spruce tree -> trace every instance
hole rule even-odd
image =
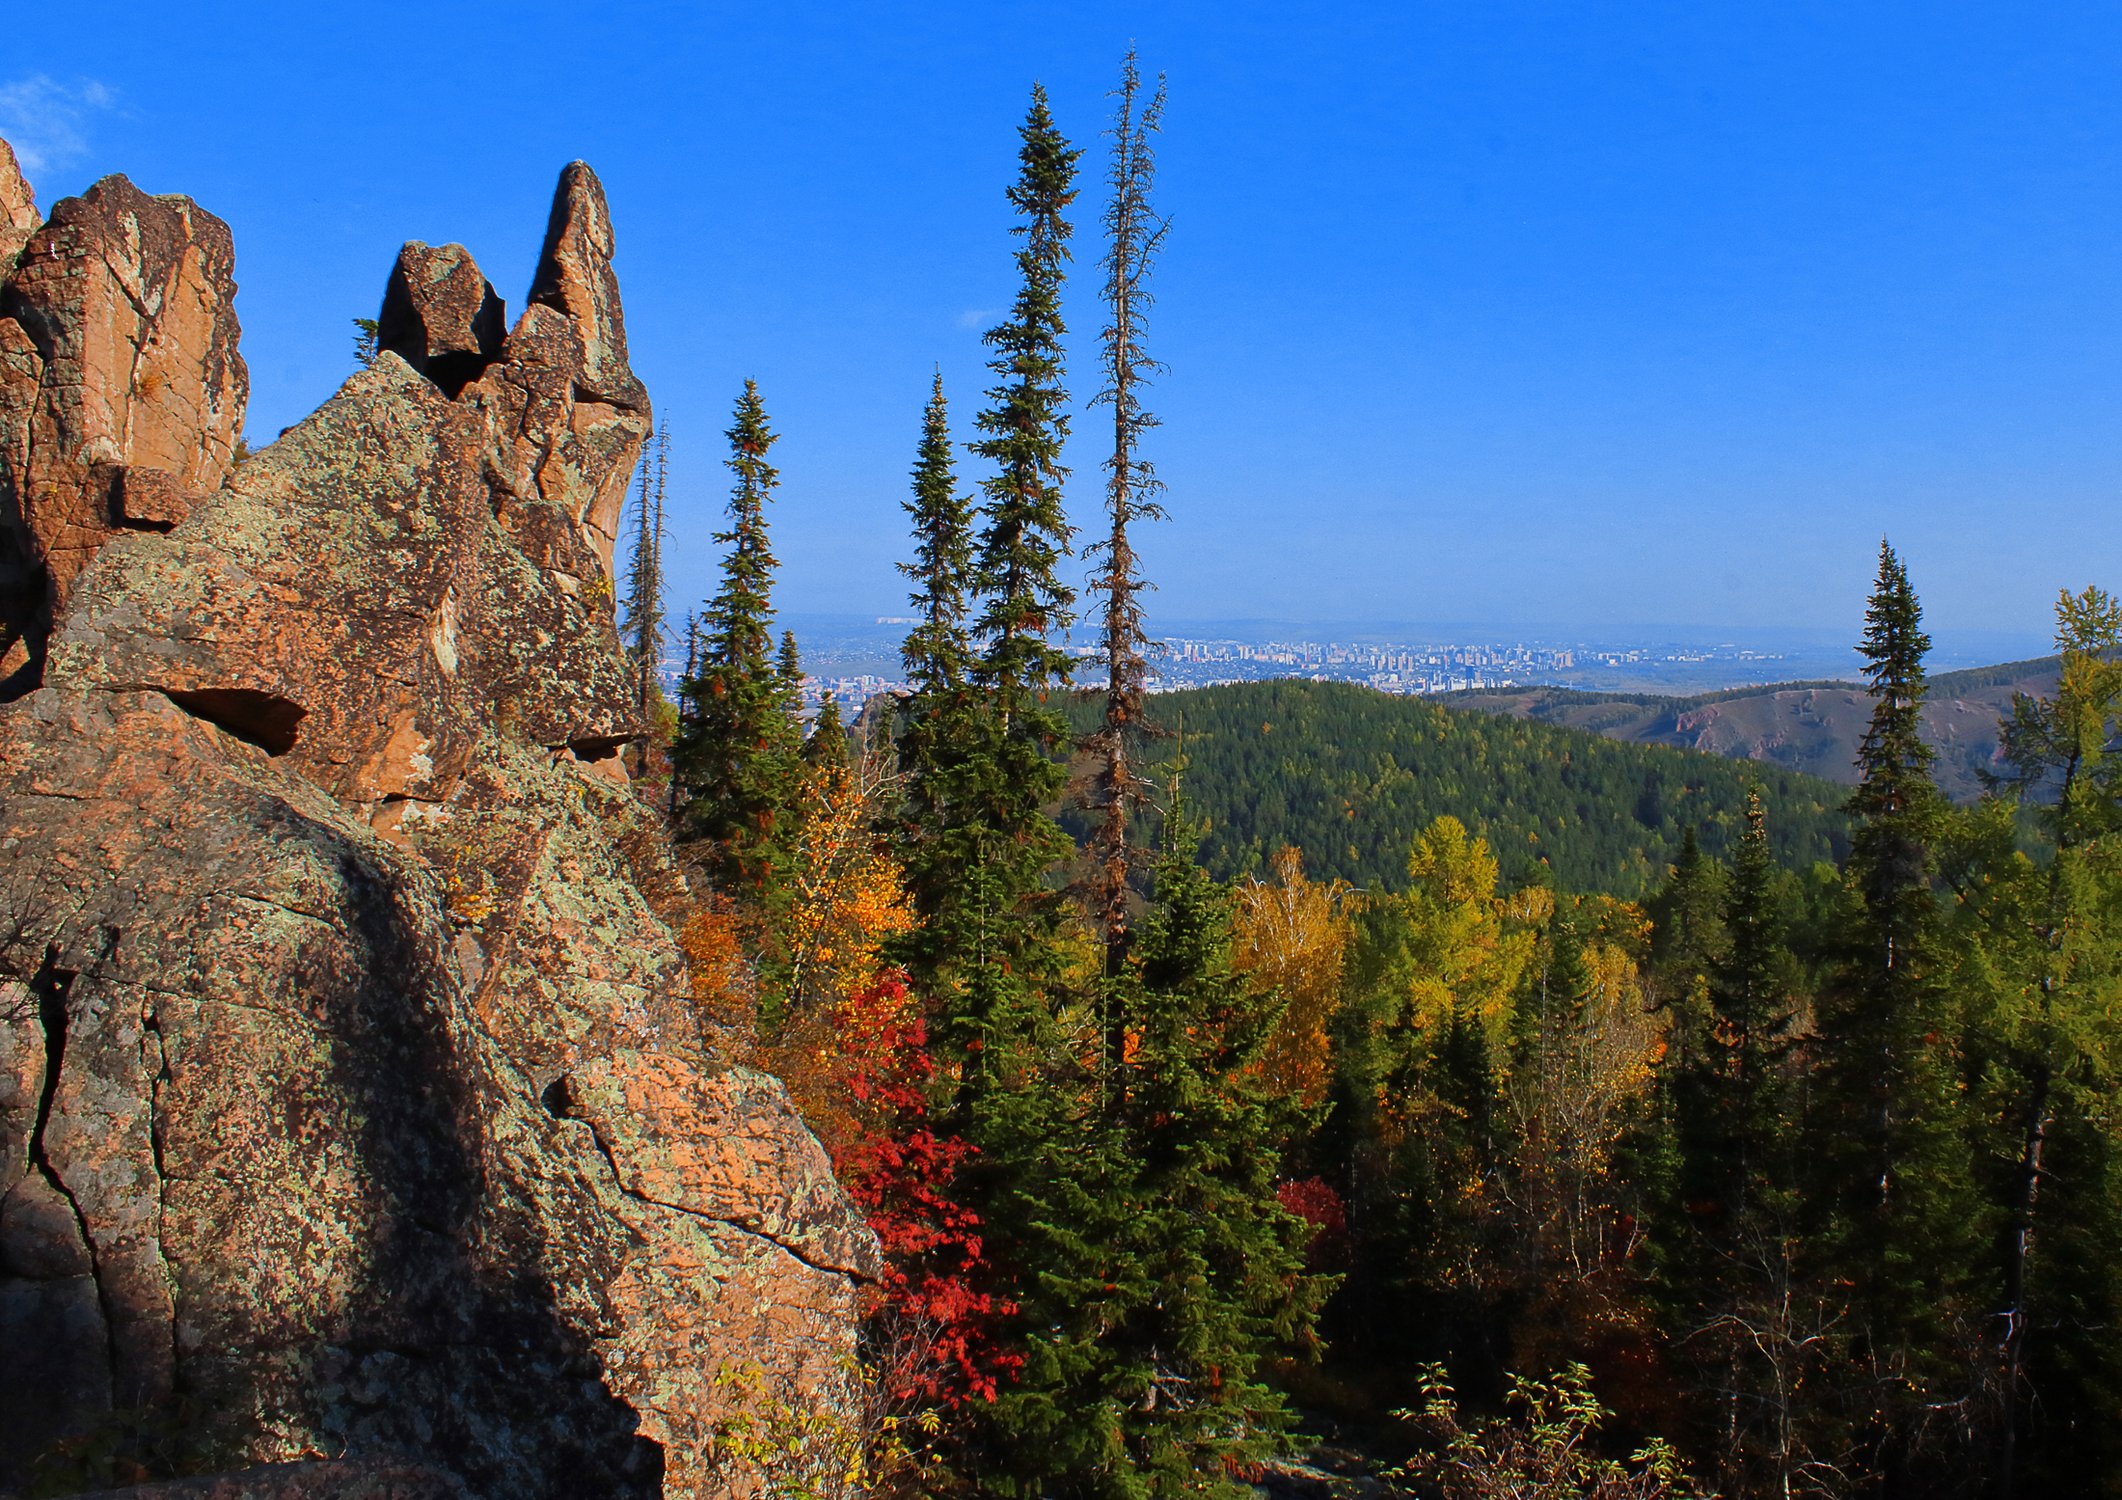
[[[1649,904],[1653,923],[1651,963],[1655,1001],[1678,1008],[1703,995],[1711,969],[1725,947],[1724,910],[1728,895],[1726,870],[1702,853],[1695,826],[1690,823],[1683,832],[1682,846],[1666,882]]]
[[[912,498],[905,503],[914,534],[915,559],[898,567],[915,585],[909,598],[918,619],[902,645],[902,660],[913,695],[907,714],[910,723],[920,724],[923,710],[934,711],[945,700],[962,696],[971,674],[973,653],[966,627],[974,549],[972,508],[956,482],[948,424],[948,409],[940,373],[936,373],[926,406],[912,479]],[[914,748],[901,756],[901,771],[918,782],[918,769],[931,762],[923,738],[909,741]]]
[[[1749,789],[1744,828],[1735,854],[1723,926],[1728,937],[1726,951],[1712,968],[1709,998],[1714,1030],[1710,1074],[1718,1083],[1712,1132],[1725,1146],[1713,1168],[1723,1177],[1719,1191],[1737,1222],[1764,1198],[1788,1186],[1778,1178],[1787,1166],[1777,1145],[1786,1113],[1786,1061],[1793,1018],[1790,965],[1776,904],[1775,871],[1760,791]]]
[[[1131,945],[1123,990],[1132,1053],[1122,1070],[1117,1116],[1137,1207],[1125,1230],[1148,1292],[1103,1339],[1113,1368],[1107,1379],[1137,1481],[1117,1494],[1245,1494],[1225,1476],[1278,1450],[1290,1414],[1265,1375],[1270,1356],[1308,1347],[1314,1318],[1332,1282],[1303,1275],[1303,1252],[1310,1231],[1277,1202],[1278,1145],[1300,1124],[1294,1104],[1272,1095],[1254,1068],[1285,1003],[1277,993],[1255,994],[1231,968],[1231,894],[1197,865],[1198,831],[1175,804],[1154,870],[1154,895]]]
[[[1089,905],[1105,937],[1107,977],[1118,976],[1125,951],[1131,874],[1138,857],[1130,842],[1130,818],[1146,799],[1139,754],[1149,730],[1145,712],[1148,644],[1139,595],[1147,588],[1130,533],[1131,523],[1163,518],[1155,497],[1163,488],[1138,441],[1158,421],[1142,404],[1142,388],[1161,367],[1145,350],[1144,325],[1153,300],[1148,282],[1167,224],[1149,203],[1155,165],[1152,137],[1160,130],[1166,92],[1162,77],[1145,103],[1135,54],[1131,48],[1123,64],[1108,179],[1111,196],[1105,214],[1104,299],[1107,321],[1100,340],[1104,385],[1092,403],[1112,409],[1112,450],[1103,462],[1109,531],[1085,553],[1098,564],[1089,586],[1099,601],[1100,649],[1106,677],[1102,723],[1084,740],[1094,767],[1084,800],[1095,821],[1090,840]],[[1119,1043],[1108,1027],[1108,1051]]]
[[[745,901],[772,907],[785,864],[800,741],[786,672],[771,661],[773,612],[770,595],[777,562],[770,549],[765,507],[778,483],[778,470],[766,460],[774,438],[755,382],[748,380],[734,410],[728,466],[736,477],[728,508],[729,526],[714,538],[726,548],[720,587],[703,611],[697,661],[683,688],[685,714],[674,752],[674,778],[683,788],[679,833],[700,845],[707,868],[725,890]]]
[[[1047,877],[1070,852],[1071,842],[1047,810],[1061,795],[1066,772],[1051,754],[1067,727],[1050,695],[1068,687],[1070,658],[1054,638],[1067,627],[1072,596],[1056,572],[1070,535],[1062,508],[1062,447],[1067,433],[1060,298],[1067,264],[1076,152],[1054,126],[1043,88],[1036,86],[1020,136],[1020,173],[1007,195],[1017,214],[1019,288],[1009,318],[985,334],[997,382],[976,424],[987,436],[969,446],[996,471],[983,481],[972,576],[980,606],[973,633],[985,644],[968,669],[977,724],[966,726],[961,785],[952,791],[964,814],[951,854],[958,863],[945,888],[931,888],[933,940],[958,956],[958,966],[998,967],[1002,977],[941,986],[938,1046],[956,1063],[962,1099],[991,1075],[992,1055],[973,1068],[970,1055],[1002,1043],[1033,1045],[1032,1035],[1015,1036],[1046,1010],[1041,988],[1057,975],[1064,910]]]
[[[1230,967],[1230,894],[1194,863],[1194,836],[1178,812],[1171,843],[1155,862],[1156,893],[1137,929],[1118,988],[1130,1042],[1114,1100],[1090,1110],[1052,1090],[1018,1089],[994,1118],[1039,1135],[1043,1168],[1001,1207],[1010,1254],[1032,1272],[1016,1286],[1025,1360],[1021,1380],[999,1392],[977,1473],[997,1494],[1116,1497],[1246,1494],[1233,1475],[1279,1449],[1290,1415],[1265,1374],[1274,1355],[1310,1348],[1315,1315],[1331,1283],[1304,1275],[1302,1249],[1310,1231],[1276,1200],[1279,1142],[1295,1124],[1292,1105],[1270,1093],[1253,1069],[1283,1004],[1278,994],[1257,995]]]
[[[1681,1005],[1673,1082],[1678,1241],[1665,1256],[1664,1299],[1679,1353],[1719,1408],[1710,1444],[1724,1493],[1736,1497],[1786,1494],[1802,1459],[1800,1388],[1812,1373],[1811,1337],[1822,1325],[1796,1275],[1798,1163],[1789,1061],[1793,1020],[1792,963],[1782,934],[1765,813],[1758,789],[1751,790],[1720,924],[1729,941],[1711,966],[1702,997]]]
[[[829,694],[822,698],[819,709],[804,741],[803,758],[806,764],[814,768],[847,767],[849,762],[848,736],[835,697]]]
[[[907,511],[912,521],[914,558],[899,568],[913,583],[910,600],[917,622],[902,645],[902,662],[911,691],[901,710],[896,750],[904,791],[902,826],[908,887],[922,921],[901,946],[909,968],[931,991],[938,968],[958,937],[945,917],[956,905],[964,872],[976,855],[969,831],[977,825],[978,802],[971,789],[977,739],[986,724],[971,683],[975,657],[966,622],[973,591],[973,511],[954,477],[947,405],[939,371],[925,407]]]
[[[675,834],[679,828],[680,812],[685,800],[684,780],[678,767],[679,747],[686,743],[696,718],[694,700],[688,690],[690,685],[699,675],[702,662],[702,642],[699,612],[689,611],[686,618],[684,663],[679,680],[680,685],[671,742],[671,769],[667,797],[666,820]]]
[[[915,774],[928,780],[914,807],[934,817],[916,875],[943,1093],[937,1118],[975,1147],[956,1188],[978,1218],[988,1254],[982,1290],[1011,1310],[1000,1335],[1023,1361],[1019,1376],[966,1432],[970,1468],[997,1494],[1093,1493],[1118,1454],[1085,1448],[1114,1436],[1098,1334],[1144,1293],[1121,1236],[1131,1206],[1131,1170],[1064,1028],[1067,910],[1050,879],[1072,848],[1048,809],[1061,797],[1065,772],[1052,755],[1067,728],[1050,696],[1068,686],[1070,660],[1059,643],[1073,599],[1056,572],[1070,537],[1061,502],[1066,425],[1060,296],[1065,275],[1076,152],[1055,128],[1043,89],[1036,89],[1020,135],[1019,176],[1008,197],[1017,214],[1019,288],[1009,317],[986,335],[995,377],[971,452],[989,463],[970,560],[978,651],[965,665],[966,715],[955,709],[957,521],[945,461],[930,445],[943,413],[934,401],[916,476],[917,600],[933,630],[913,644],[929,695]]]
[[[1068,841],[1044,809],[1060,794],[1064,773],[1050,753],[1067,728],[1050,695],[1069,686],[1072,660],[1059,641],[1070,623],[1073,594],[1057,573],[1072,536],[1062,504],[1062,451],[1068,433],[1061,298],[1073,229],[1064,215],[1075,197],[1075,164],[1079,155],[1054,124],[1043,87],[1034,86],[1031,108],[1020,131],[1020,175],[1007,197],[1019,215],[1016,262],[1021,282],[1008,318],[984,334],[997,380],[975,425],[986,435],[969,446],[996,471],[983,481],[975,576],[982,604],[974,633],[986,644],[972,671],[992,725],[978,794],[1016,902],[1052,910],[1055,904],[1039,897],[1046,873],[1068,851]]]
[[[669,438],[667,426],[660,428],[645,447],[640,463],[635,504],[636,524],[622,627],[636,677],[637,705],[645,726],[652,730],[655,710],[662,700],[658,676],[663,648],[664,588],[661,553],[666,534],[664,516]]]
[[[1858,757],[1859,783],[1848,804],[1855,825],[1847,874],[1853,912],[1846,957],[1822,1001],[1819,1021],[1818,1144],[1811,1156],[1826,1174],[1818,1202],[1827,1209],[1827,1272],[1851,1289],[1851,1338],[1844,1395],[1854,1459],[1890,1494],[1964,1466],[1964,1444],[1934,1429],[1928,1417],[1968,1397],[1978,1225],[1960,1096],[1957,1018],[1944,979],[1935,861],[1946,809],[1929,773],[1934,754],[1920,736],[1928,639],[1906,569],[1885,543],[1861,647],[1873,712]]]

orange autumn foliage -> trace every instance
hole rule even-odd
[[[862,1009],[867,1024],[901,1026],[913,1018],[884,1016],[878,1008],[892,987],[882,985],[881,945],[911,928],[915,919],[899,867],[877,832],[878,815],[891,784],[875,759],[866,756],[852,765],[827,764],[810,772],[800,808],[784,933],[785,987],[763,1005],[759,1063],[783,1079],[800,1113],[830,1149],[871,1129],[874,1123],[857,1120],[852,1080],[863,1063],[850,1040],[851,1007]]]
[[[716,894],[699,904],[677,932],[678,945],[687,962],[691,995],[703,1023],[713,1029],[738,1033],[748,1041],[757,1013],[757,971],[744,939],[743,924],[728,897]]]
[[[813,772],[805,789],[795,845],[788,936],[790,1009],[873,989],[881,973],[881,945],[911,929],[915,919],[900,867],[889,855],[876,827],[891,781],[876,757],[866,755],[850,765],[826,764]]]

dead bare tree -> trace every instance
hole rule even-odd
[[[1110,530],[1086,552],[1099,565],[1090,587],[1102,598],[1101,645],[1107,676],[1103,722],[1083,742],[1093,762],[1085,804],[1097,820],[1091,837],[1090,908],[1104,935],[1107,977],[1117,976],[1125,956],[1131,876],[1140,856],[1130,837],[1130,818],[1147,800],[1148,784],[1139,770],[1139,748],[1149,732],[1144,705],[1151,645],[1144,631],[1141,594],[1147,589],[1129,531],[1134,521],[1163,519],[1156,497],[1164,488],[1138,447],[1142,435],[1158,421],[1142,404],[1142,387],[1163,368],[1143,346],[1143,329],[1152,304],[1149,276],[1168,225],[1149,202],[1155,167],[1152,139],[1160,129],[1166,90],[1161,74],[1147,100],[1132,47],[1123,65],[1111,138],[1104,295],[1108,319],[1102,335],[1103,387],[1093,400],[1113,411],[1113,447],[1104,464]]]

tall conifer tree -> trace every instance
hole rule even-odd
[[[910,967],[927,983],[958,936],[943,919],[976,852],[967,837],[979,807],[969,782],[978,734],[985,724],[971,681],[975,658],[966,621],[974,590],[973,512],[955,477],[943,379],[938,371],[925,409],[907,509],[912,524],[914,557],[899,568],[913,583],[910,599],[917,622],[902,644],[902,661],[911,692],[901,711],[897,750],[904,791],[905,860],[909,890],[923,920],[905,942]]]
[[[1120,1493],[1118,1432],[1101,1418],[1113,1399],[1097,1334],[1144,1294],[1121,1233],[1131,1208],[1130,1170],[1108,1121],[1089,1102],[1081,1060],[1063,1032],[1066,908],[1049,878],[1072,847],[1048,809],[1063,793],[1064,772],[1052,755],[1067,727],[1050,695],[1068,687],[1070,659],[1059,643],[1073,598],[1056,570],[1070,543],[1062,502],[1065,413],[1061,309],[1077,154],[1055,127],[1043,89],[1036,88],[1020,136],[1019,175],[1008,196],[1017,214],[1019,288],[1009,318],[986,334],[996,378],[970,451],[994,467],[984,481],[972,564],[977,652],[966,668],[971,715],[934,721],[944,738],[923,749],[942,805],[936,859],[920,873],[944,1083],[941,1120],[976,1148],[957,1181],[962,1200],[979,1216],[988,1253],[986,1291],[1010,1311],[1003,1336],[1023,1362],[1018,1380],[1001,1392],[969,1435],[974,1469],[997,1494]],[[956,524],[940,501],[946,467],[925,448],[915,520],[932,537],[950,537]],[[946,691],[953,644],[947,629],[919,646],[934,687]],[[943,581],[949,571],[947,546],[915,564]],[[929,598],[930,619],[942,624],[951,601]]]
[[[1972,1287],[1980,1233],[1959,1086],[1958,1023],[1944,979],[1935,873],[1945,808],[1931,776],[1933,753],[1920,735],[1929,639],[1905,566],[1884,542],[1861,646],[1873,712],[1857,758],[1860,782],[1848,805],[1856,824],[1847,874],[1854,911],[1847,958],[1820,1005],[1819,1164],[1828,1174],[1820,1201],[1830,1214],[1827,1246],[1834,1278],[1850,1287],[1853,1300],[1846,1408],[1856,1462],[1870,1470],[1884,1493],[1920,1493],[1924,1473],[1964,1472],[1965,1443],[1936,1429],[1930,1418],[1969,1397]]]
[[[1696,1369],[1719,1409],[1711,1444],[1724,1492],[1732,1497],[1784,1495],[1802,1460],[1800,1389],[1812,1374],[1812,1336],[1826,1320],[1814,1316],[1796,1273],[1798,1160],[1790,1082],[1793,968],[1776,903],[1775,872],[1760,792],[1752,789],[1720,922],[1726,940],[1700,995],[1681,1003],[1674,1093],[1680,1239],[1668,1254],[1665,1294],[1682,1358]]]
[[[930,914],[938,936],[968,966],[992,971],[939,995],[938,1045],[957,1066],[962,1100],[991,1080],[1026,1075],[998,1064],[993,1048],[1036,1048],[1047,1004],[1039,988],[1058,971],[1062,906],[1046,877],[1070,851],[1070,841],[1046,809],[1060,796],[1066,773],[1050,754],[1067,727],[1050,695],[1068,686],[1070,658],[1055,639],[1068,625],[1072,594],[1056,573],[1070,536],[1062,505],[1062,448],[1067,434],[1061,316],[1077,155],[1053,122],[1044,89],[1036,85],[1020,134],[1019,175],[1007,196],[1017,214],[1019,288],[1009,318],[985,334],[997,380],[976,426],[987,435],[969,446],[996,471],[983,481],[972,576],[979,603],[974,633],[983,646],[968,670],[980,723],[969,728],[960,797],[966,811],[956,854],[964,860]]]
[[[666,534],[664,516],[669,436],[665,425],[644,448],[639,471],[636,499],[636,528],[622,628],[636,676],[637,703],[644,725],[653,728],[653,712],[662,699],[658,678],[664,642],[664,581],[660,554]]]
[[[1728,894],[1727,871],[1702,853],[1695,825],[1691,823],[1684,829],[1682,846],[1665,884],[1649,904],[1653,925],[1651,965],[1655,1001],[1664,1005],[1682,1007],[1706,989],[1710,970],[1725,948],[1724,910]]]
[[[907,718],[918,729],[925,729],[924,717],[950,699],[964,696],[974,657],[965,622],[971,596],[974,543],[972,506],[958,488],[953,462],[946,400],[940,370],[934,377],[912,474],[912,497],[904,503],[913,527],[915,559],[898,567],[914,584],[910,598],[918,622],[902,644],[902,660],[913,694]],[[902,770],[912,778],[930,759],[926,737],[917,733],[901,756]]]
[[[702,660],[700,617],[697,611],[689,611],[686,618],[684,663],[679,679],[680,685],[672,737],[671,770],[667,795],[666,819],[674,833],[679,827],[680,812],[685,803],[685,787],[678,763],[679,747],[687,742],[691,727],[696,721],[695,702],[688,688],[699,674]]]
[[[1009,317],[984,335],[997,381],[975,423],[984,435],[970,449],[996,469],[984,480],[975,574],[982,605],[975,632],[985,645],[972,673],[995,725],[982,794],[989,824],[1012,867],[1012,896],[1035,906],[1046,872],[1067,850],[1067,840],[1043,809],[1059,794],[1062,772],[1050,754],[1066,727],[1049,694],[1069,686],[1072,661],[1058,639],[1070,624],[1073,593],[1057,574],[1072,537],[1063,506],[1063,447],[1068,434],[1061,301],[1073,229],[1065,215],[1075,196],[1075,165],[1079,155],[1054,124],[1043,87],[1035,85],[1031,107],[1020,132],[1020,176],[1007,195],[1017,214],[1019,288]]]
[[[803,759],[807,765],[821,770],[832,768],[847,769],[850,759],[847,730],[841,716],[836,698],[828,693],[822,699],[816,716],[803,742]]]
[[[1255,1067],[1286,1002],[1278,992],[1255,992],[1231,969],[1232,894],[1198,867],[1198,833],[1175,795],[1165,844],[1154,863],[1155,894],[1130,945],[1121,991],[1131,1045],[1117,1101],[1120,1152],[1129,1164],[1135,1208],[1121,1226],[1144,1291],[1100,1337],[1110,1366],[1105,1380],[1136,1479],[1129,1494],[1243,1494],[1214,1478],[1277,1452],[1290,1415],[1265,1376],[1269,1357],[1308,1346],[1316,1313],[1332,1282],[1302,1274],[1308,1227],[1284,1210],[1275,1195],[1280,1143],[1298,1128],[1298,1107],[1269,1088]]]
[[[2122,637],[2122,601],[2097,588],[2060,596],[2057,609],[2058,682],[2051,698],[2018,697],[2002,731],[2007,783],[2047,836],[2042,859],[2029,861],[2018,849],[2019,824],[2006,805],[1986,810],[1988,834],[1974,891],[1972,984],[1982,1003],[1977,1031],[1994,1159],[2010,1165],[1995,1177],[2000,1223],[1996,1331],[2002,1370],[1994,1478],[1997,1496],[2106,1492],[2122,1474],[2122,1435],[2102,1412],[2122,1387],[2122,1357],[2111,1331],[2122,1314],[2122,1271],[2112,1250],[2122,1239],[2122,1146],[2110,1124],[2122,1082],[2122,1043],[2114,1024],[2122,978]],[[2029,1432],[2048,1438],[2025,1463],[2020,1450]]]
[[[703,612],[697,662],[684,687],[685,721],[673,752],[675,781],[682,783],[681,834],[704,844],[710,869],[732,894],[771,906],[784,865],[800,741],[785,675],[773,662],[771,586],[777,563],[770,549],[765,509],[780,476],[766,458],[775,439],[755,382],[748,380],[735,408],[727,464],[736,478],[728,507],[729,527],[714,538],[726,548],[720,587]]]

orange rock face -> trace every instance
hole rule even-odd
[[[62,200],[22,244],[0,300],[0,444],[0,527],[12,536],[0,578],[0,677],[13,673],[11,694],[34,684],[45,638],[68,601],[74,581],[112,535],[126,528],[167,530],[195,498],[217,488],[233,460],[248,395],[248,374],[238,350],[232,239],[225,224],[181,197],[149,197],[119,175],[100,181],[80,198]]]
[[[74,1462],[91,1484],[297,1465],[159,1494],[745,1495],[758,1480],[716,1443],[730,1401],[760,1399],[851,1415],[855,1285],[876,1269],[875,1245],[776,1081],[720,1060],[703,1039],[670,925],[685,894],[656,820],[627,790],[616,750],[639,731],[612,619],[611,537],[650,412],[629,368],[603,190],[580,163],[564,173],[530,305],[503,337],[499,301],[462,248],[409,246],[389,284],[386,352],[274,445],[231,464],[243,398],[227,232],[200,209],[108,179],[32,234],[0,307],[0,436],[17,633],[0,725],[0,1358],[0,1492]]]
[[[21,175],[13,150],[4,140],[0,140],[0,281],[11,273],[15,256],[40,222],[31,189]]]

